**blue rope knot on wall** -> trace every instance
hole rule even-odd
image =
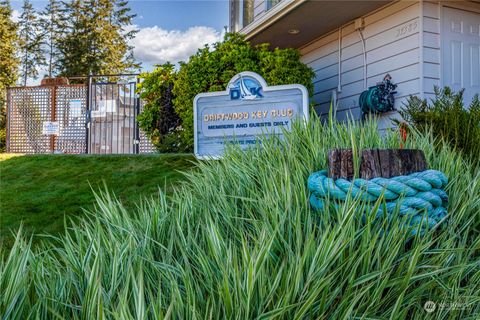
[[[312,193],[310,197],[310,205],[317,210],[324,210],[326,198],[336,201],[346,201],[349,192],[352,198],[366,202],[369,207],[373,208],[375,202],[382,196],[386,203],[384,207],[389,215],[397,212],[402,216],[409,215],[413,218],[409,222],[413,226],[421,225],[421,229],[430,228],[438,224],[447,214],[448,195],[444,190],[448,182],[447,178],[442,172],[435,170],[429,170],[413,173],[409,175],[389,178],[374,178],[369,180],[358,178],[351,181],[340,178],[335,180],[327,176],[327,170],[312,173],[308,179],[308,188]],[[381,205],[376,217],[383,215],[384,211]]]

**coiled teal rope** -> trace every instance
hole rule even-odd
[[[401,215],[412,215],[411,225],[422,224],[422,228],[434,226],[447,215],[447,208],[448,196],[444,189],[449,181],[441,171],[429,170],[413,173],[409,175],[389,178],[376,178],[368,180],[358,178],[351,181],[342,178],[334,180],[328,177],[326,169],[312,174],[308,179],[308,187],[311,192],[310,203],[315,210],[324,210],[326,198],[341,201],[345,201],[349,193],[352,198],[357,198],[367,203],[373,209],[373,203],[381,197],[386,200],[386,205],[380,207],[377,216],[383,215],[384,207],[389,215],[396,211]]]

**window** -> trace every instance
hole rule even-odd
[[[269,10],[277,4],[283,0],[266,0],[267,2],[267,11]]]

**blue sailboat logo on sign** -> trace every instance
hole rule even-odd
[[[230,98],[233,100],[254,100],[263,97],[262,92],[262,87],[260,83],[255,79],[253,77],[240,75],[238,80],[233,83],[230,87]]]

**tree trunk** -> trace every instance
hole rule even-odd
[[[414,149],[366,149],[361,152],[360,159],[360,167],[359,178],[370,179],[377,177],[391,178],[391,177],[410,174],[414,172],[423,171],[427,169],[427,164],[423,151]],[[328,170],[329,176],[334,179],[341,178],[348,179],[352,179],[354,175],[353,154],[351,149],[336,149],[328,151],[328,160],[329,166]]]

